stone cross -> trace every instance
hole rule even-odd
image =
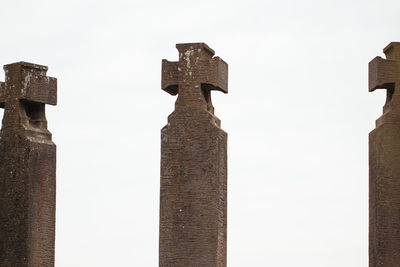
[[[57,105],[57,79],[46,76],[47,67],[24,62],[20,62],[4,66],[6,77],[5,83],[0,83],[0,107],[5,108],[0,138],[0,266],[54,266],[55,227],[56,167],[56,146],[51,140],[51,134],[47,129],[47,123],[45,115],[45,104]]]
[[[227,83],[228,65],[218,57],[213,57],[215,52],[203,43],[191,43],[187,44],[177,44],[179,55],[179,62],[162,61],[162,89],[173,95],[179,94],[175,104],[175,110],[168,118],[168,124],[161,130],[161,170],[159,267],[173,267],[226,267],[226,250],[227,182],[227,135],[220,127],[220,121],[214,114],[214,109],[212,105],[210,91],[217,90],[227,93]]]
[[[211,100],[211,90],[218,90],[228,94],[227,74],[228,76],[228,66],[223,60],[218,57],[213,57],[215,52],[204,43],[191,43],[187,44],[177,44],[176,46],[179,52],[179,62],[172,62],[165,60],[162,61],[162,89],[174,96],[179,93],[177,104],[189,105],[193,105],[197,106],[206,105],[209,111],[214,112]],[[207,101],[203,102],[203,97]]]
[[[400,266],[400,165],[398,161],[400,158],[400,43],[391,43],[383,50],[386,55],[386,59],[379,57],[374,58],[369,64],[369,91],[373,91],[376,89],[387,89],[387,98],[383,110],[383,114],[376,122],[376,128],[369,134],[369,255],[370,267],[375,267]]]
[[[384,107],[384,114],[389,110],[391,105],[393,105],[392,98],[394,93],[395,85],[399,85],[400,79],[400,43],[392,43],[384,49],[385,56],[386,54],[386,59],[379,57],[374,58],[369,64],[369,91],[371,92],[377,89],[387,89],[387,101]]]

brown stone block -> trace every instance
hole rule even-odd
[[[163,59],[162,62],[162,84],[161,88],[172,95],[176,95],[178,92],[178,86],[177,82],[179,78],[178,63],[179,62],[171,62],[167,60]]]
[[[19,84],[14,84],[21,89],[16,92],[16,97],[29,101],[53,105],[57,105],[57,79],[51,77],[47,77],[46,74],[48,67],[24,62],[19,62],[13,64],[5,65],[4,69],[8,78],[5,83],[21,83]],[[0,102],[4,102],[7,92],[3,90],[0,93]]]
[[[380,57],[375,57],[369,64],[369,91],[371,92],[377,89],[386,89],[393,86],[395,80],[399,75],[398,71],[400,70],[398,66],[396,61],[384,59]]]

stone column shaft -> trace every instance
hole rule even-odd
[[[386,59],[377,57],[369,63],[369,90],[383,89],[387,89],[387,100],[383,109],[383,114],[376,122],[376,128],[369,134],[369,267],[400,267],[400,165],[399,161],[400,157],[400,52],[400,43],[392,43],[384,49]]]
[[[201,42],[190,44],[178,44],[179,62],[170,62],[163,59],[162,89],[174,95],[178,94],[174,112],[168,118],[168,124],[161,130],[161,183],[160,206],[160,251],[159,267],[226,267],[227,215],[227,135],[220,127],[220,121],[214,114],[214,109],[211,102],[211,90],[217,90],[227,93],[227,64],[218,57],[213,57],[214,51]]]
[[[7,76],[5,83],[0,83],[0,106],[5,109],[0,137],[0,266],[33,267],[54,266],[55,228],[56,168],[56,146],[51,140],[51,134],[47,129],[47,123],[45,115],[45,104],[56,105],[56,97],[57,83],[56,78],[46,77],[47,67],[23,62],[3,66]]]

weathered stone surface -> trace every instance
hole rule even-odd
[[[369,90],[373,91],[376,89],[387,89],[387,100],[383,109],[383,114],[376,122],[376,128],[369,134],[369,181],[370,185],[369,200],[369,219],[370,223],[369,234],[369,251],[370,267],[400,267],[400,164],[397,159],[400,159],[400,43],[392,43],[384,49],[386,60],[378,56],[369,63]]]
[[[168,118],[168,124],[161,130],[161,173],[159,266],[164,267],[226,267],[227,211],[227,135],[220,127],[220,121],[214,114],[214,109],[211,102],[211,90],[217,90],[227,93],[228,73],[228,65],[218,57],[213,57],[214,51],[202,42],[176,45],[179,52],[179,62],[162,61],[162,89],[174,95],[178,94],[174,112]]]
[[[56,146],[51,140],[51,134],[47,129],[47,123],[45,115],[45,104],[56,104],[57,80],[46,76],[47,67],[23,62],[3,66],[7,76],[5,83],[0,83],[0,106],[5,109],[0,137],[0,266],[38,266],[54,266],[55,228],[56,167]]]

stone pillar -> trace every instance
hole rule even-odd
[[[214,109],[211,102],[211,90],[217,90],[227,93],[227,88],[228,65],[218,57],[213,57],[215,52],[204,43],[176,44],[179,54],[179,62],[162,61],[162,89],[173,95],[178,94],[174,112],[168,117],[168,123],[161,131],[161,177],[160,212],[159,267],[226,267],[227,216],[227,134],[220,127],[220,121],[214,114]]]
[[[51,138],[51,134],[47,129],[47,123],[45,115],[45,104],[56,105],[57,97],[57,79],[46,76],[47,67],[23,62],[3,66],[7,76],[5,83],[0,83],[0,107],[5,108],[0,135],[0,266],[21,267],[27,266],[38,267],[54,266],[55,228],[56,174],[56,147]]]
[[[373,91],[376,89],[387,89],[387,99],[383,109],[383,114],[376,122],[376,128],[369,134],[369,185],[370,183],[369,199],[369,267],[400,267],[400,261],[400,148],[400,43],[391,43],[384,50],[387,59],[377,57],[369,63],[369,91]]]

